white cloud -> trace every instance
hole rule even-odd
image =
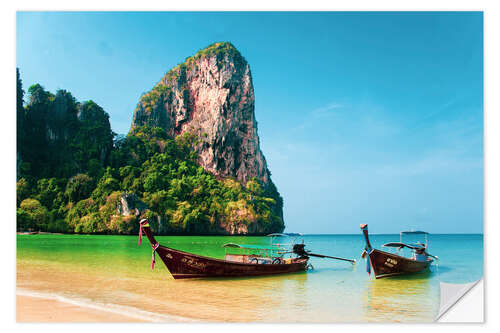
[[[312,113],[313,115],[318,116],[319,116],[326,113],[331,111],[340,109],[345,107],[344,105],[337,103],[333,102],[326,105],[313,110]]]

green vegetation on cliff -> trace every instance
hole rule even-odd
[[[21,231],[28,230],[58,232],[128,234],[137,232],[139,218],[148,217],[158,233],[218,234],[247,228],[248,233],[265,233],[283,230],[283,222],[279,214],[283,201],[273,183],[265,189],[255,178],[244,185],[232,178],[219,179],[204,170],[197,162],[198,157],[193,149],[196,137],[187,133],[172,139],[160,128],[138,127],[124,139],[113,141],[115,134],[111,131],[108,114],[99,106],[91,101],[80,103],[66,90],[58,90],[55,95],[45,90],[39,84],[29,87],[29,102],[24,106],[22,85],[18,74],[17,84],[18,94],[18,139],[17,220],[17,229]],[[123,197],[132,194],[149,209],[124,213]]]

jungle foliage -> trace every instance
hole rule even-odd
[[[137,232],[139,218],[148,217],[158,234],[222,234],[224,226],[234,224],[259,226],[259,232],[274,232],[283,230],[282,209],[282,199],[273,183],[264,187],[255,178],[244,185],[234,179],[219,179],[204,170],[197,162],[198,157],[193,148],[198,137],[188,133],[173,138],[168,136],[163,129],[155,127],[139,127],[123,139],[114,139],[117,135],[111,131],[108,114],[93,101],[79,103],[68,91],[58,90],[55,95],[36,84],[28,89],[29,101],[24,105],[24,93],[18,71],[17,82],[18,105],[17,110],[17,140],[18,146],[17,175],[17,230],[22,231],[41,231],[71,233],[131,234]],[[120,212],[121,198],[124,193],[134,193],[148,208],[139,215],[124,216]]]

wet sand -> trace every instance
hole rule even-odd
[[[143,322],[147,321],[129,316],[117,314],[112,312],[94,309],[80,305],[73,304],[69,302],[65,302],[54,298],[50,298],[27,296],[18,294],[16,297],[16,318],[17,322],[41,323],[52,322],[60,323],[69,322],[73,323],[84,322]]]
[[[283,297],[290,302],[290,296],[286,290],[298,290],[299,294],[308,275],[302,274],[289,275],[285,280],[282,276],[273,277],[231,280],[205,280],[201,281],[175,280],[169,275],[166,268],[159,266],[152,272],[148,266],[144,268],[145,274],[134,273],[117,275],[114,271],[101,270],[97,271],[86,266],[41,262],[28,262],[18,259],[17,268],[17,296],[40,296],[51,301],[62,301],[81,308],[90,309],[89,316],[97,312],[99,317],[85,321],[102,321],[106,322],[121,321],[117,317],[103,316],[104,311],[119,315],[127,321],[176,322],[248,322],[259,321],[270,322],[287,320],[279,309],[279,305],[284,302]],[[18,303],[18,321],[36,321],[40,318],[48,317],[47,321],[59,321],[47,313],[45,304],[35,300],[32,306],[24,306],[23,302]],[[66,321],[75,322],[84,317],[78,316]],[[311,317],[297,317],[296,320],[303,321]],[[34,318],[39,310],[42,314]],[[38,305],[40,310],[34,309]]]

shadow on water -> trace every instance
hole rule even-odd
[[[436,294],[430,277],[435,273],[428,271],[415,274],[406,275],[370,280],[365,293],[365,312],[366,318],[370,321],[387,321],[422,322],[432,320],[437,310],[435,300]]]
[[[169,286],[175,293],[175,298],[184,303],[196,304],[197,312],[194,317],[230,321],[272,321],[281,320],[289,316],[291,311],[299,313],[310,306],[307,296],[308,286],[308,275],[305,271],[293,273],[250,277],[214,278],[196,279],[184,279],[172,281]]]
[[[304,271],[288,273],[268,275],[254,276],[229,277],[214,277],[204,278],[188,279],[184,279],[184,281],[221,281],[225,282],[230,281],[242,281],[253,280],[257,281],[262,280],[281,278],[293,278],[299,276],[306,276],[308,272]]]
[[[426,271],[415,273],[401,275],[389,277],[387,277],[378,280],[385,280],[404,281],[409,281],[427,279],[431,277],[436,273],[427,269]]]

